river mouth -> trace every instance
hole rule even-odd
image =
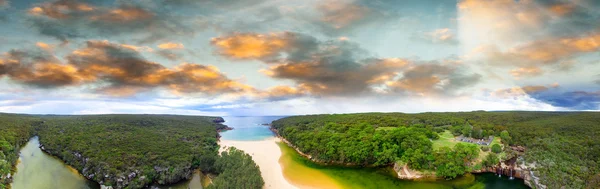
[[[505,175],[500,178],[492,173],[483,173],[462,177],[463,184],[456,182],[460,180],[446,181],[413,181],[401,180],[389,175],[384,170],[350,169],[312,165],[301,160],[294,150],[283,143],[279,144],[283,159],[279,161],[272,161],[273,165],[280,164],[284,169],[288,168],[288,176],[285,170],[281,170],[286,178],[294,184],[309,186],[339,186],[334,188],[376,188],[385,184],[391,188],[487,188],[491,189],[512,188],[527,188],[520,179],[509,180]],[[12,189],[53,189],[57,188],[72,189],[95,189],[100,188],[98,183],[88,180],[76,170],[57,158],[43,152],[39,147],[39,140],[37,136],[31,138],[27,144],[21,148],[20,155],[13,181],[11,185]],[[207,185],[209,181],[201,172],[197,171],[190,180],[184,180],[175,184],[159,186],[151,186],[163,189],[200,189]],[[258,118],[237,118],[237,124],[230,124],[234,128],[247,127],[258,130],[269,129],[261,123],[269,123],[272,118],[257,119]],[[250,142],[270,136],[262,132],[242,132],[234,133],[230,137],[241,142]],[[320,175],[322,179],[315,179],[315,174]],[[311,170],[297,169],[299,167]],[[241,123],[252,123],[243,125]],[[293,168],[290,173],[289,168]],[[289,174],[294,174],[291,178]],[[246,131],[241,129],[238,131]]]

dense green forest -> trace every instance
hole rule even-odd
[[[464,143],[453,148],[443,147],[434,150],[431,143],[439,138],[438,133],[448,130],[454,134],[477,138],[492,136],[500,137],[505,145],[517,145],[526,147],[524,158],[529,164],[535,162],[535,172],[541,179],[542,183],[551,186],[565,186],[575,188],[598,188],[600,179],[600,138],[595,136],[600,136],[600,113],[584,112],[478,112],[436,113],[404,114],[400,113],[373,113],[349,114],[294,116],[274,121],[272,125],[277,132],[300,150],[311,156],[315,160],[329,163],[366,166],[379,166],[401,161],[415,169],[426,170],[435,170],[436,175],[451,178],[482,166],[491,166],[497,164],[499,156],[494,153],[487,154],[480,162],[474,161],[481,151],[475,146]],[[491,146],[492,150],[497,152],[497,147]],[[509,155],[502,160],[513,157]],[[503,148],[507,151],[511,148]]]
[[[178,182],[183,179],[189,179],[194,169],[199,169],[204,172],[217,176],[216,181],[225,179],[233,184],[227,185],[236,187],[245,186],[250,182],[253,186],[264,183],[256,166],[250,157],[240,151],[233,150],[218,156],[218,131],[228,129],[225,125],[220,124],[223,118],[192,116],[157,115],[101,115],[79,116],[43,116],[3,114],[0,117],[0,142],[2,150],[1,169],[3,177],[1,188],[5,188],[5,184],[11,181],[5,177],[11,170],[18,157],[19,145],[24,144],[31,136],[39,135],[42,150],[59,158],[79,171],[84,176],[103,185],[119,188],[141,188],[152,183],[165,184]],[[258,171],[258,177],[232,177],[230,173],[254,175]],[[236,162],[243,159],[243,166],[230,166],[232,162]]]
[[[217,159],[214,166],[216,171],[220,173],[217,177],[212,180],[212,184],[207,188],[211,189],[232,189],[236,188],[253,189],[259,189],[263,187],[264,181],[261,175],[258,165],[253,161],[251,156],[233,147],[231,147],[221,153],[221,157]]]
[[[18,159],[18,157],[20,146],[24,145],[34,132],[32,125],[36,124],[36,119],[30,116],[23,116],[11,114],[0,114],[0,188],[5,188],[6,186],[11,180],[9,177],[14,166]]]
[[[59,116],[43,117],[44,123],[38,130],[38,135],[44,151],[58,157],[81,172],[84,176],[101,184],[122,188],[127,186],[133,188],[140,188],[153,182],[161,184],[173,183],[191,176],[193,169],[198,168],[204,172],[214,172],[213,165],[217,157],[217,152],[219,147],[217,143],[217,129],[224,126],[212,122],[211,118],[203,117],[181,116],[122,115],[100,115],[98,116]]]

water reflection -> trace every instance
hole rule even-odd
[[[58,188],[65,189],[95,189],[100,188],[98,184],[88,180],[79,174],[77,170],[65,164],[58,159],[43,152],[39,149],[39,142],[38,137],[33,137],[21,150],[19,161],[12,185],[12,189],[54,189]]]

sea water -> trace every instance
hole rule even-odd
[[[257,117],[243,116],[235,117],[223,117],[225,121],[223,124],[234,129],[220,133],[222,141],[223,140],[248,141],[258,141],[266,139],[274,136],[273,132],[270,130],[268,125],[262,125],[265,124],[270,124],[272,121],[286,117],[284,116],[263,116]]]

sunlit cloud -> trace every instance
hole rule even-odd
[[[166,43],[163,43],[158,45],[158,48],[163,49],[183,49],[184,47],[184,45],[180,43],[177,43],[170,42]]]

